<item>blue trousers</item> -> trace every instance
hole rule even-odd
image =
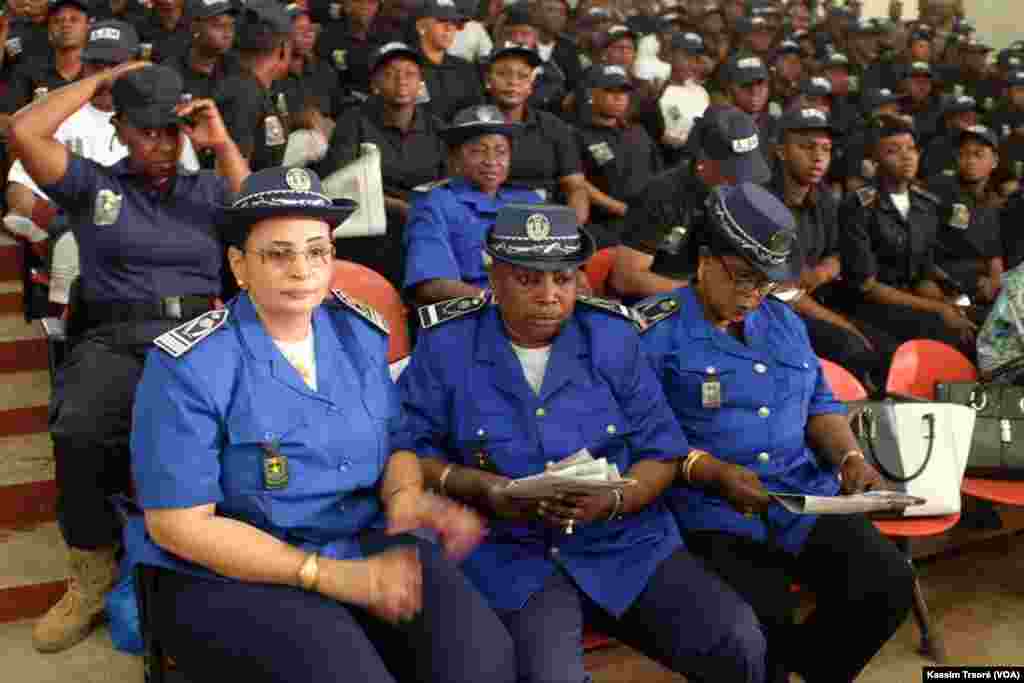
[[[582,630],[585,621],[690,680],[723,683],[762,683],[765,679],[766,641],[752,609],[729,587],[685,550],[678,550],[660,565],[639,597],[620,618],[616,618],[602,609],[577,588],[570,577],[562,572],[555,573],[542,590],[530,598],[522,610],[500,613],[515,643],[521,683],[583,683],[588,677],[583,667]]]
[[[407,536],[375,541],[376,549],[397,543],[417,543],[423,570],[423,610],[412,622],[394,626],[381,621],[362,610],[298,588],[264,584],[214,581],[164,571],[153,609],[155,635],[191,683],[238,681],[249,683],[310,683],[316,681],[358,681],[362,683],[390,683],[394,681],[436,681],[440,683],[512,683],[517,675],[514,649],[508,633],[486,602],[456,568],[443,558],[436,545]]]

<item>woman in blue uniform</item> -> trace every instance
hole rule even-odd
[[[66,649],[86,636],[103,612],[103,598],[115,577],[114,553],[121,529],[107,499],[108,493],[125,490],[128,480],[128,439],[133,395],[151,339],[211,307],[221,288],[222,251],[212,213],[239,185],[249,170],[210,99],[179,105],[183,83],[176,71],[131,61],[66,86],[16,113],[9,146],[35,181],[65,212],[80,250],[81,273],[68,330],[72,348],[56,373],[50,407],[50,429],[54,444],[60,527],[69,549],[70,583],[64,598],[35,626],[35,648],[48,652]],[[128,157],[108,168],[72,153],[52,137],[60,124],[99,93],[111,92],[115,111],[112,121],[118,138],[128,149]],[[214,150],[219,172],[184,173],[177,165],[186,134],[196,149]]]
[[[881,482],[878,473],[866,462],[849,427],[843,406],[833,398],[800,318],[785,303],[768,296],[780,282],[795,282],[800,275],[795,219],[781,201],[759,186],[748,184],[716,189],[709,203],[709,236],[700,251],[697,278],[688,286],[637,305],[648,326],[641,338],[692,451],[680,467],[680,483],[690,487],[672,494],[669,502],[691,548],[754,607],[767,634],[769,681],[783,683],[794,670],[809,683],[851,681],[904,620],[912,599],[912,576],[903,556],[863,515],[833,516],[794,515],[771,503],[768,490],[828,496],[871,488]],[[794,579],[816,593],[816,610],[798,626],[794,626],[790,583]]]
[[[675,671],[707,681],[763,681],[764,638],[750,608],[687,553],[660,494],[674,481],[677,457],[687,452],[686,442],[643,355],[630,309],[613,302],[577,296],[576,271],[594,251],[593,239],[577,227],[574,210],[565,206],[512,204],[501,208],[486,241],[486,252],[494,261],[490,271],[491,296],[462,297],[419,309],[424,329],[401,383],[407,426],[398,445],[421,455],[428,485],[478,509],[492,519],[490,536],[463,564],[464,570],[499,613],[515,643],[522,683],[584,683],[580,633],[585,619]],[[567,458],[585,447],[596,458],[604,458],[638,483],[620,492],[565,493],[524,502],[507,495],[509,480],[545,472],[545,464]]]
[[[403,533],[422,527],[437,531],[449,556],[459,559],[479,541],[484,529],[479,516],[425,491],[416,454],[392,448],[389,434],[401,421],[399,400],[386,365],[387,334],[379,314],[335,291],[326,305],[333,253],[329,228],[352,212],[352,202],[332,203],[311,171],[279,168],[252,174],[224,215],[229,261],[243,292],[224,309],[210,312],[157,338],[138,388],[131,445],[137,499],[146,514],[129,524],[128,543],[139,542],[141,561],[161,568],[153,609],[155,634],[190,680],[307,681],[325,680],[473,682],[514,680],[516,672],[509,635],[483,600],[434,545]]]

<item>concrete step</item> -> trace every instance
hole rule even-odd
[[[53,521],[56,517],[56,503],[57,489],[54,481],[55,469],[52,453],[52,443],[47,433],[41,432],[33,435],[0,437],[0,529]]]
[[[22,286],[20,281],[14,281],[10,282],[0,282],[0,315],[14,314],[23,312],[23,301]]]
[[[0,529],[0,623],[34,618],[44,613],[62,595],[68,570],[63,543],[56,523],[50,522],[33,526],[26,526],[14,529]]]
[[[39,322],[26,323],[21,313],[10,313],[5,315],[0,315],[0,373],[9,373],[23,371],[44,370],[48,368],[45,336]]]
[[[122,653],[114,649],[106,626],[98,627],[89,638],[69,650],[54,654],[39,654],[33,648],[31,642],[32,620],[24,620],[12,623],[0,624],[0,650],[3,654],[4,680],[40,683],[142,683],[144,674],[142,658]]]
[[[11,237],[5,234],[0,234],[0,281],[13,281],[20,280],[21,276],[21,258],[19,250],[20,248]]]

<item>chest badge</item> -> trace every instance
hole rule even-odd
[[[720,409],[722,405],[722,391],[721,382],[714,369],[709,367],[706,372],[706,376],[701,386],[702,407],[706,409]]]
[[[108,189],[103,189],[98,192],[95,201],[93,222],[99,226],[106,226],[113,225],[118,219],[123,203],[123,195],[114,192]]]
[[[971,216],[970,209],[965,205],[960,203],[952,204],[952,210],[949,222],[950,227],[961,230],[966,230],[969,226]]]
[[[279,490],[287,487],[289,483],[289,469],[287,457],[280,453],[278,442],[262,442],[261,447],[264,453],[263,462],[263,469],[264,489],[269,490]]]
[[[337,69],[342,71],[347,70],[347,51],[342,49],[335,49],[332,53],[333,61]]]
[[[270,115],[265,117],[264,121],[265,135],[265,143],[267,147],[276,147],[285,144],[285,135],[284,128],[278,115]]]
[[[615,155],[609,144],[606,142],[600,142],[588,146],[588,148],[595,161],[600,167],[615,159]]]
[[[15,58],[21,54],[22,50],[22,42],[20,37],[15,37],[7,40],[5,44],[5,48],[8,58]]]

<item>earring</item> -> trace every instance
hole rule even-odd
[[[245,282],[242,280],[238,280],[237,283],[239,288],[244,290],[245,288]]]

